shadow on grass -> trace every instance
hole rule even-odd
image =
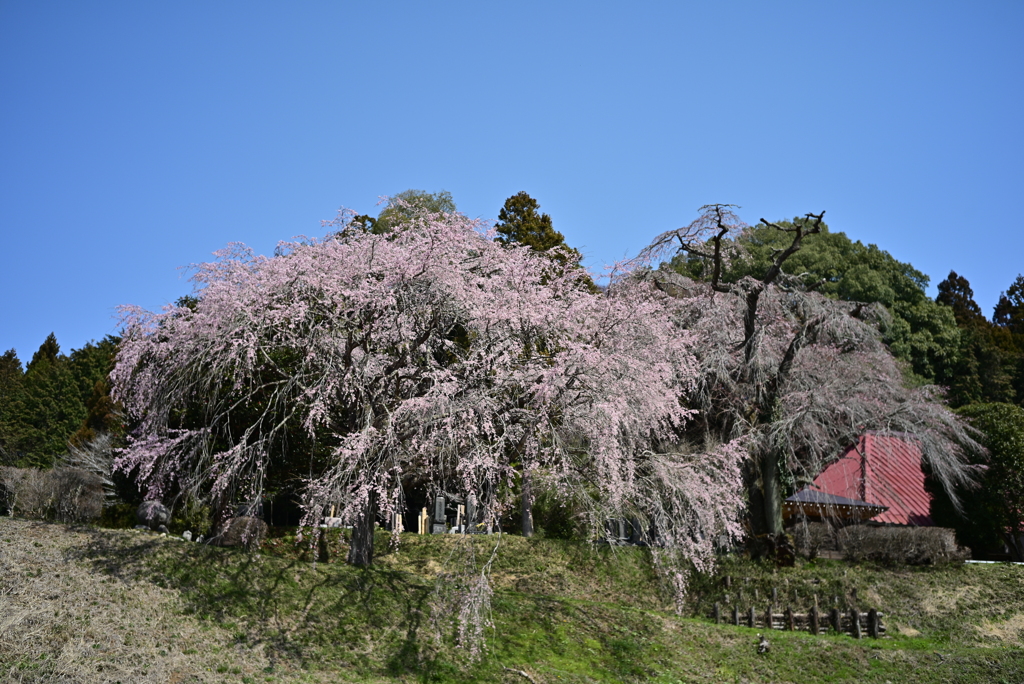
[[[262,643],[270,660],[287,660],[297,667],[341,665],[391,674],[415,673],[429,681],[434,670],[450,670],[451,654],[436,644],[432,631],[424,626],[433,585],[414,575],[376,567],[356,568],[339,563],[313,564],[299,560],[250,554],[244,551],[173,542],[145,533],[127,536],[94,529],[85,548],[73,553],[103,574],[126,581],[142,580],[176,590],[184,603],[184,612],[210,621],[231,632],[239,643],[255,646]]]

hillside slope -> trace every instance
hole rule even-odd
[[[0,517],[0,682],[414,682],[418,681],[595,682],[1024,682],[1024,567],[997,565],[892,570],[826,562],[783,571],[733,559],[722,570],[733,577],[732,596],[763,597],[773,588],[798,602],[852,594],[886,612],[889,637],[876,640],[771,631],[769,653],[758,655],[756,631],[673,614],[642,549],[603,549],[567,542],[504,536],[492,571],[493,603],[485,652],[474,662],[454,645],[454,624],[443,612],[435,589],[456,587],[452,569],[463,562],[456,538],[404,535],[400,548],[388,551],[386,536],[379,539],[383,553],[374,569],[358,570],[337,562],[310,564],[306,547],[287,537],[268,541],[260,554],[206,547],[134,531],[62,526]],[[703,613],[711,602],[724,598],[719,578],[696,580],[686,610]],[[495,538],[475,538],[476,564],[489,558]],[[337,536],[330,541],[336,559],[345,549]]]

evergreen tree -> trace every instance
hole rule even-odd
[[[0,358],[0,456],[5,462],[23,466],[48,467],[58,457],[66,453],[69,439],[80,445],[95,437],[100,432],[109,431],[118,427],[117,413],[110,398],[107,377],[113,366],[117,343],[117,338],[108,337],[99,343],[90,342],[67,356],[62,354],[55,335],[51,333],[33,355],[24,372],[13,349]]]
[[[19,464],[23,466],[46,467],[52,465],[55,458],[66,452],[68,439],[80,425],[86,416],[85,406],[69,358],[61,354],[55,335],[51,333],[33,356],[23,377],[21,398],[15,403],[13,414],[16,434],[16,448],[20,453]]]
[[[1008,330],[1015,335],[1024,337],[1024,275],[1018,275],[1014,282],[1006,292],[1002,293],[994,311],[993,320],[995,324]]]
[[[1019,404],[1024,407],[1024,276],[1018,275],[1014,282],[1006,292],[1002,293],[993,313],[993,322],[1004,338],[1003,346],[1012,349],[1008,352],[1013,358],[1012,364],[1013,386]]]
[[[22,388],[23,368],[14,349],[10,349],[0,357],[0,464],[13,464],[17,459],[17,431],[14,416],[16,403],[20,401]]]
[[[973,291],[968,280],[952,270],[948,277],[938,285],[939,293],[935,301],[952,311],[960,331],[960,339],[955,362],[936,378],[948,388],[948,397],[953,407],[982,402],[1020,402],[1024,397],[1015,386],[1021,382],[1021,354],[1009,329],[991,324],[984,316],[973,298]]]
[[[945,305],[952,309],[958,325],[962,328],[981,323],[985,320],[980,308],[973,298],[973,290],[965,277],[959,275],[954,271],[950,271],[948,277],[937,286],[939,294],[936,298],[937,303]]]
[[[499,242],[506,244],[513,242],[529,246],[537,252],[546,252],[557,246],[565,246],[564,236],[559,232],[554,230],[551,217],[545,213],[538,213],[540,206],[538,202],[525,192],[520,192],[506,200],[499,214],[499,222],[495,227],[500,237]]]
[[[51,332],[35,353],[27,366],[26,371],[31,372],[34,368],[38,368],[45,365],[56,363],[60,355],[60,348],[54,333]]]
[[[554,229],[551,217],[545,213],[539,213],[540,204],[525,192],[521,191],[506,200],[499,214],[499,221],[495,226],[499,242],[506,245],[515,243],[528,246],[535,251],[544,254],[559,264],[561,268],[581,268],[580,263],[582,256],[577,250],[568,246],[562,234]],[[584,281],[593,292],[597,288],[589,277]]]
[[[102,434],[120,435],[123,431],[120,418],[120,412],[110,394],[109,374],[114,366],[119,338],[108,336],[99,343],[89,342],[85,347],[73,351],[71,357],[72,366],[86,411],[86,417],[78,429],[70,438],[70,443],[76,446],[84,446],[93,441]]]
[[[93,394],[97,382],[105,382],[114,365],[119,338],[108,336],[98,343],[91,341],[79,349],[73,350],[70,356],[70,363],[83,405],[87,404]]]

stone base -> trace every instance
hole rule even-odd
[[[445,524],[438,523],[434,523],[431,528],[431,534],[446,534],[448,530]]]

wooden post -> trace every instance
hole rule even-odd
[[[777,604],[778,602],[778,591],[777,587],[773,587],[772,590],[772,604],[773,606]]]
[[[764,615],[765,623],[765,629],[769,630],[773,629],[773,608],[769,605],[766,610]]]
[[[789,631],[795,631],[795,621],[794,614],[791,607],[787,607],[785,611],[786,629]]]
[[[713,618],[716,625],[721,623],[721,611],[720,604],[716,602],[713,608]]]
[[[870,637],[874,639],[878,639],[880,634],[878,613],[876,609],[873,608],[868,611],[868,632]]]
[[[851,619],[851,635],[856,639],[860,639],[861,635],[860,614],[856,608],[852,608],[850,613]]]
[[[841,624],[841,619],[840,612],[838,608],[833,607],[830,612],[830,620],[831,628],[837,633],[842,633]]]
[[[748,623],[750,628],[756,628],[756,615],[755,610],[753,606],[750,606],[748,613]]]
[[[734,626],[740,626],[740,615],[738,605],[734,604],[732,616]]]
[[[819,635],[819,618],[817,605],[811,607],[809,614],[809,630],[812,635]]]
[[[731,587],[731,576],[725,576],[724,579],[724,585],[726,589],[730,589]]]

